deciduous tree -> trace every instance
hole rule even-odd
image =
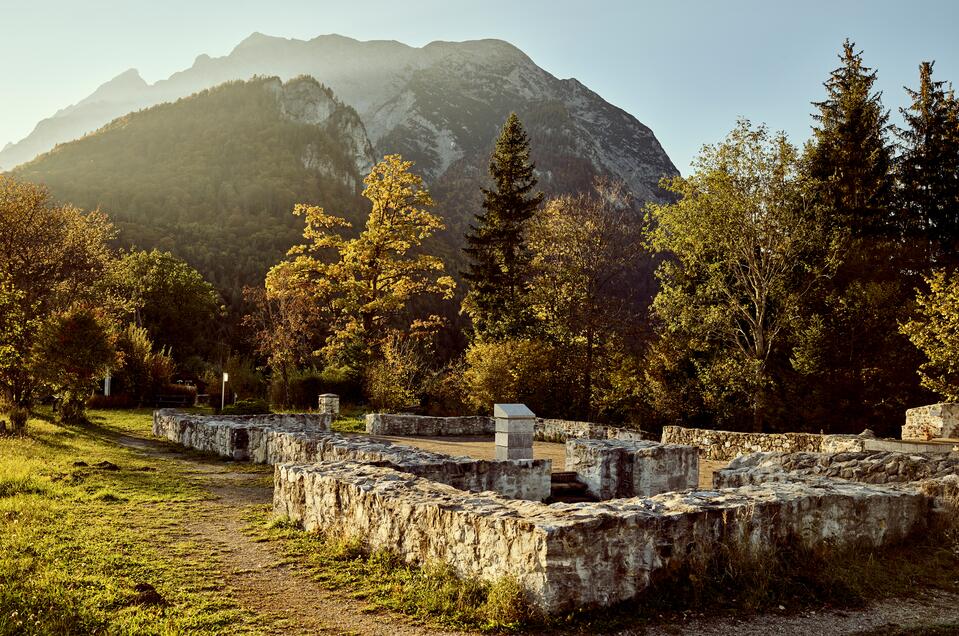
[[[721,144],[705,147],[689,177],[676,177],[664,185],[681,198],[677,203],[651,206],[651,245],[658,252],[668,256],[657,272],[663,287],[654,300],[654,310],[668,336],[679,343],[694,366],[707,405],[715,413],[722,413],[731,400],[748,404],[754,430],[762,430],[776,383],[771,367],[777,352],[782,350],[811,290],[837,263],[838,247],[822,226],[810,222],[811,216],[805,206],[803,184],[797,173],[797,152],[781,133],[773,136],[762,126],[756,127],[742,120]]]

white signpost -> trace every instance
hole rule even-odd
[[[221,412],[225,407],[225,399],[226,385],[229,379],[229,376],[227,372],[224,372],[222,381],[221,390]]]

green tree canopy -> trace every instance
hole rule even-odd
[[[37,335],[32,352],[32,367],[38,379],[52,388],[60,398],[60,420],[71,423],[80,423],[84,421],[85,404],[93,389],[96,379],[104,376],[116,363],[116,353],[106,318],[101,314],[87,308],[78,307],[53,314],[43,324]]]
[[[933,62],[923,62],[920,66],[919,88],[915,90],[905,88],[912,102],[908,108],[900,108],[907,127],[897,130],[902,151],[898,164],[900,203],[900,226],[908,242],[907,248],[916,251],[921,257],[915,264],[924,270],[932,266],[954,266],[959,263],[957,252],[959,245],[959,102],[946,82],[933,80]]]
[[[666,336],[679,343],[681,355],[690,359],[705,403],[715,416],[726,414],[735,421],[738,404],[748,405],[754,429],[763,429],[777,382],[772,369],[778,354],[788,347],[789,335],[812,288],[835,267],[839,248],[821,225],[814,223],[804,201],[805,186],[798,174],[797,152],[782,134],[771,135],[764,126],[754,127],[747,121],[743,121],[718,145],[705,147],[689,177],[676,177],[664,185],[681,198],[676,203],[651,207],[651,245],[656,251],[669,257],[658,269],[662,287],[653,304]]]
[[[490,160],[489,172],[493,180],[494,189],[484,189],[483,212],[477,215],[477,222],[467,234],[465,251],[471,262],[463,276],[470,286],[463,307],[472,320],[475,335],[481,339],[520,336],[529,329],[532,320],[525,297],[530,276],[531,253],[526,242],[527,225],[543,199],[543,193],[533,193],[537,182],[530,154],[529,139],[518,117],[513,112],[505,123]]]
[[[77,304],[109,304],[107,291],[102,283],[111,256],[107,244],[113,233],[112,227],[100,212],[86,213],[70,205],[61,205],[52,201],[46,188],[0,175],[0,284],[7,311],[7,320],[0,319],[0,350],[5,352],[0,361],[0,397],[14,405],[29,406],[32,399],[34,382],[29,362],[29,355],[41,326],[47,317]]]
[[[901,326],[902,331],[925,357],[926,361],[919,367],[918,372],[922,385],[940,395],[948,401],[959,401],[959,273],[940,270],[925,279],[930,291],[918,294],[916,317]]]
[[[154,251],[132,251],[121,254],[115,265],[115,294],[126,301],[126,309],[135,324],[146,329],[153,343],[160,348],[168,350],[175,359],[181,362],[193,356],[202,356],[211,350],[218,328],[217,320],[222,312],[220,297],[211,284],[205,281],[199,272],[169,252]]]
[[[365,226],[357,238],[347,238],[343,232],[351,226],[346,220],[328,214],[319,206],[297,205],[293,213],[306,217],[304,236],[308,243],[293,248],[289,253],[293,258],[277,265],[266,276],[267,297],[280,300],[289,295],[304,295],[315,310],[328,318],[328,336],[322,352],[329,363],[346,363],[363,369],[377,353],[392,330],[398,329],[411,332],[429,328],[435,324],[435,317],[414,317],[407,314],[411,302],[424,295],[435,294],[447,299],[452,297],[455,281],[443,274],[444,264],[440,259],[423,252],[424,243],[443,227],[442,220],[428,210],[433,202],[420,177],[411,172],[412,162],[405,161],[398,155],[388,155],[366,176],[364,196],[373,204]]]

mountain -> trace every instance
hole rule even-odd
[[[509,113],[515,111],[528,129],[541,188],[550,194],[583,190],[599,175],[623,179],[640,202],[664,198],[658,180],[678,173],[651,130],[574,79],[560,80],[542,69],[520,50],[504,41],[434,42],[418,49],[393,41],[363,42],[331,34],[306,41],[253,34],[224,57],[199,56],[190,68],[150,85],[131,69],[99,88],[91,96],[41,122],[30,136],[0,152],[0,165],[18,165],[16,175],[49,185],[55,196],[86,208],[101,207],[117,221],[124,244],[169,249],[189,260],[222,289],[236,291],[238,285],[262,281],[262,274],[299,238],[302,221],[289,214],[295,202],[310,202],[357,221],[366,208],[356,187],[374,159],[395,151],[416,162],[415,170],[425,178],[448,228],[433,246],[454,273],[463,268],[462,237],[481,204],[481,188],[488,185],[487,162],[499,130]],[[60,145],[33,160],[35,153]]]
[[[324,35],[307,41],[252,34],[225,57],[198,56],[192,67],[150,86],[133,70],[126,71],[80,102],[39,123],[30,136],[0,152],[0,166],[10,169],[61,143],[77,138],[128,112],[177,99],[226,82],[259,76],[277,76],[284,80],[303,75],[315,77],[356,110],[365,125],[377,156],[397,151],[414,160],[431,183],[449,172],[458,179],[486,161],[496,132],[511,110],[517,112],[530,129],[535,145],[557,160],[542,168],[544,184],[568,190],[567,177],[589,180],[583,172],[607,174],[623,179],[640,199],[659,198],[658,178],[678,173],[649,128],[573,79],[560,80],[539,67],[519,49],[504,41],[433,42],[419,49],[393,41],[363,42],[337,35]]]
[[[62,145],[13,171],[15,177],[47,184],[57,197],[89,209],[98,207],[108,212],[119,229],[122,244],[170,250],[185,258],[222,290],[237,292],[241,285],[262,282],[262,276],[302,235],[302,221],[289,213],[297,202],[321,203],[359,223],[364,209],[359,193],[362,178],[374,164],[373,150],[358,115],[313,78],[299,78],[283,83],[277,78],[259,78],[246,82],[230,82],[183,99],[126,115],[78,140]]]

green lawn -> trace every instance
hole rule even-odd
[[[150,425],[149,412],[92,412],[90,427],[63,427],[41,418],[31,419],[26,437],[0,437],[0,634],[71,634],[88,633],[145,634],[257,632],[254,617],[241,611],[221,588],[213,556],[206,557],[189,542],[177,537],[178,522],[209,495],[176,472],[174,464],[130,450],[113,442],[117,435],[144,436]],[[136,592],[137,584],[153,585],[164,601],[160,604],[149,604],[149,595]]]

